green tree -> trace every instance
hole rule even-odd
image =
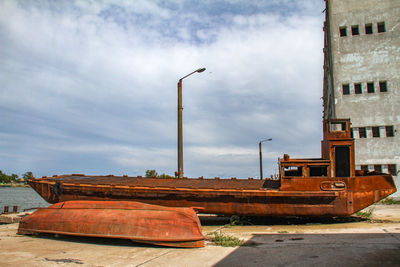
[[[2,183],[6,183],[6,177],[7,175],[0,170],[0,182]]]
[[[17,182],[18,178],[18,175],[16,174],[11,174],[10,177],[10,181],[13,182]]]
[[[21,179],[25,182],[27,179],[32,178],[33,178],[33,176],[32,172],[27,172],[21,177],[20,179],[18,174],[14,174],[8,175],[0,170],[0,183],[7,183],[18,182],[22,182]]]
[[[146,170],[146,172],[145,177],[149,178],[153,177],[157,177],[158,175],[157,171],[155,170]]]
[[[12,179],[13,178],[5,173],[3,173],[0,169],[0,182],[3,183],[10,183]]]
[[[176,178],[175,176],[171,176],[167,174],[164,173],[160,175],[159,176],[156,170],[146,170],[146,172],[145,177],[150,178],[165,178],[163,179],[170,178]]]
[[[175,176],[171,176],[164,173],[160,175],[159,174],[158,178],[175,178]]]
[[[25,184],[26,184],[28,179],[30,179],[34,178],[33,173],[29,171],[30,172],[25,172],[27,173],[23,174],[23,177],[22,177]]]
[[[32,172],[28,171],[30,172],[25,172],[27,173],[23,174],[23,178],[24,180],[33,178],[34,177]]]

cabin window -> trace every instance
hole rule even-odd
[[[330,132],[341,131],[346,131],[346,122],[331,122],[330,125]]]
[[[304,169],[300,166],[285,166],[284,168],[284,172],[285,176],[302,176],[302,169]]]
[[[310,174],[310,176],[327,176],[327,166],[309,166]]]

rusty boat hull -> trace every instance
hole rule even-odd
[[[321,144],[321,158],[291,158],[286,153],[279,161],[279,175],[274,179],[257,180],[252,178],[246,179],[221,179],[217,178],[211,179],[165,178],[156,178],[104,176],[87,176],[80,174],[46,177],[39,179],[32,179],[28,181],[32,188],[38,192],[44,199],[50,203],[73,200],[128,200],[173,207],[201,207],[205,213],[232,215],[267,216],[348,216],[396,192],[396,187],[390,174],[363,171],[355,169],[355,149],[354,140],[351,136],[351,126],[350,119],[332,119],[324,122],[323,137]]]
[[[18,234],[26,234],[47,233],[80,236],[130,239],[136,242],[175,247],[185,247],[192,248],[204,246],[204,237],[202,233],[201,225],[196,213],[193,208],[174,208],[131,201],[67,201],[58,203],[46,208],[40,208],[30,215],[23,218],[19,225]]]
[[[67,175],[56,177],[29,180],[29,184],[49,203],[74,200],[128,200],[173,207],[201,207],[203,213],[221,214],[230,215],[235,214],[253,216],[345,216],[350,215],[396,192],[393,180],[390,175],[377,175],[341,178],[334,178],[322,177],[286,179],[279,189],[273,189],[268,186],[279,181],[248,179],[171,179],[128,177]]]

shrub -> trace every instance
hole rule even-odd
[[[145,177],[148,178],[176,178],[176,177],[168,175],[164,173],[160,175],[159,176],[156,170],[146,170]]]
[[[146,170],[145,177],[149,178],[153,177],[157,177],[158,175],[157,171],[155,170]]]

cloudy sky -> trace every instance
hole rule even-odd
[[[258,141],[272,137],[272,142],[263,143],[264,177],[277,171],[277,159],[287,152],[293,157],[319,157],[322,134],[322,115],[323,39],[324,1],[266,0],[262,1],[236,0],[201,0],[69,1],[33,1],[1,0],[0,5],[0,171],[21,174],[31,170],[36,177],[70,173],[130,175],[144,175],[146,169],[155,169],[160,173],[173,174],[177,169],[177,83],[180,78],[201,67],[207,68],[206,72],[194,74],[183,81],[184,165],[185,177],[259,177]]]

